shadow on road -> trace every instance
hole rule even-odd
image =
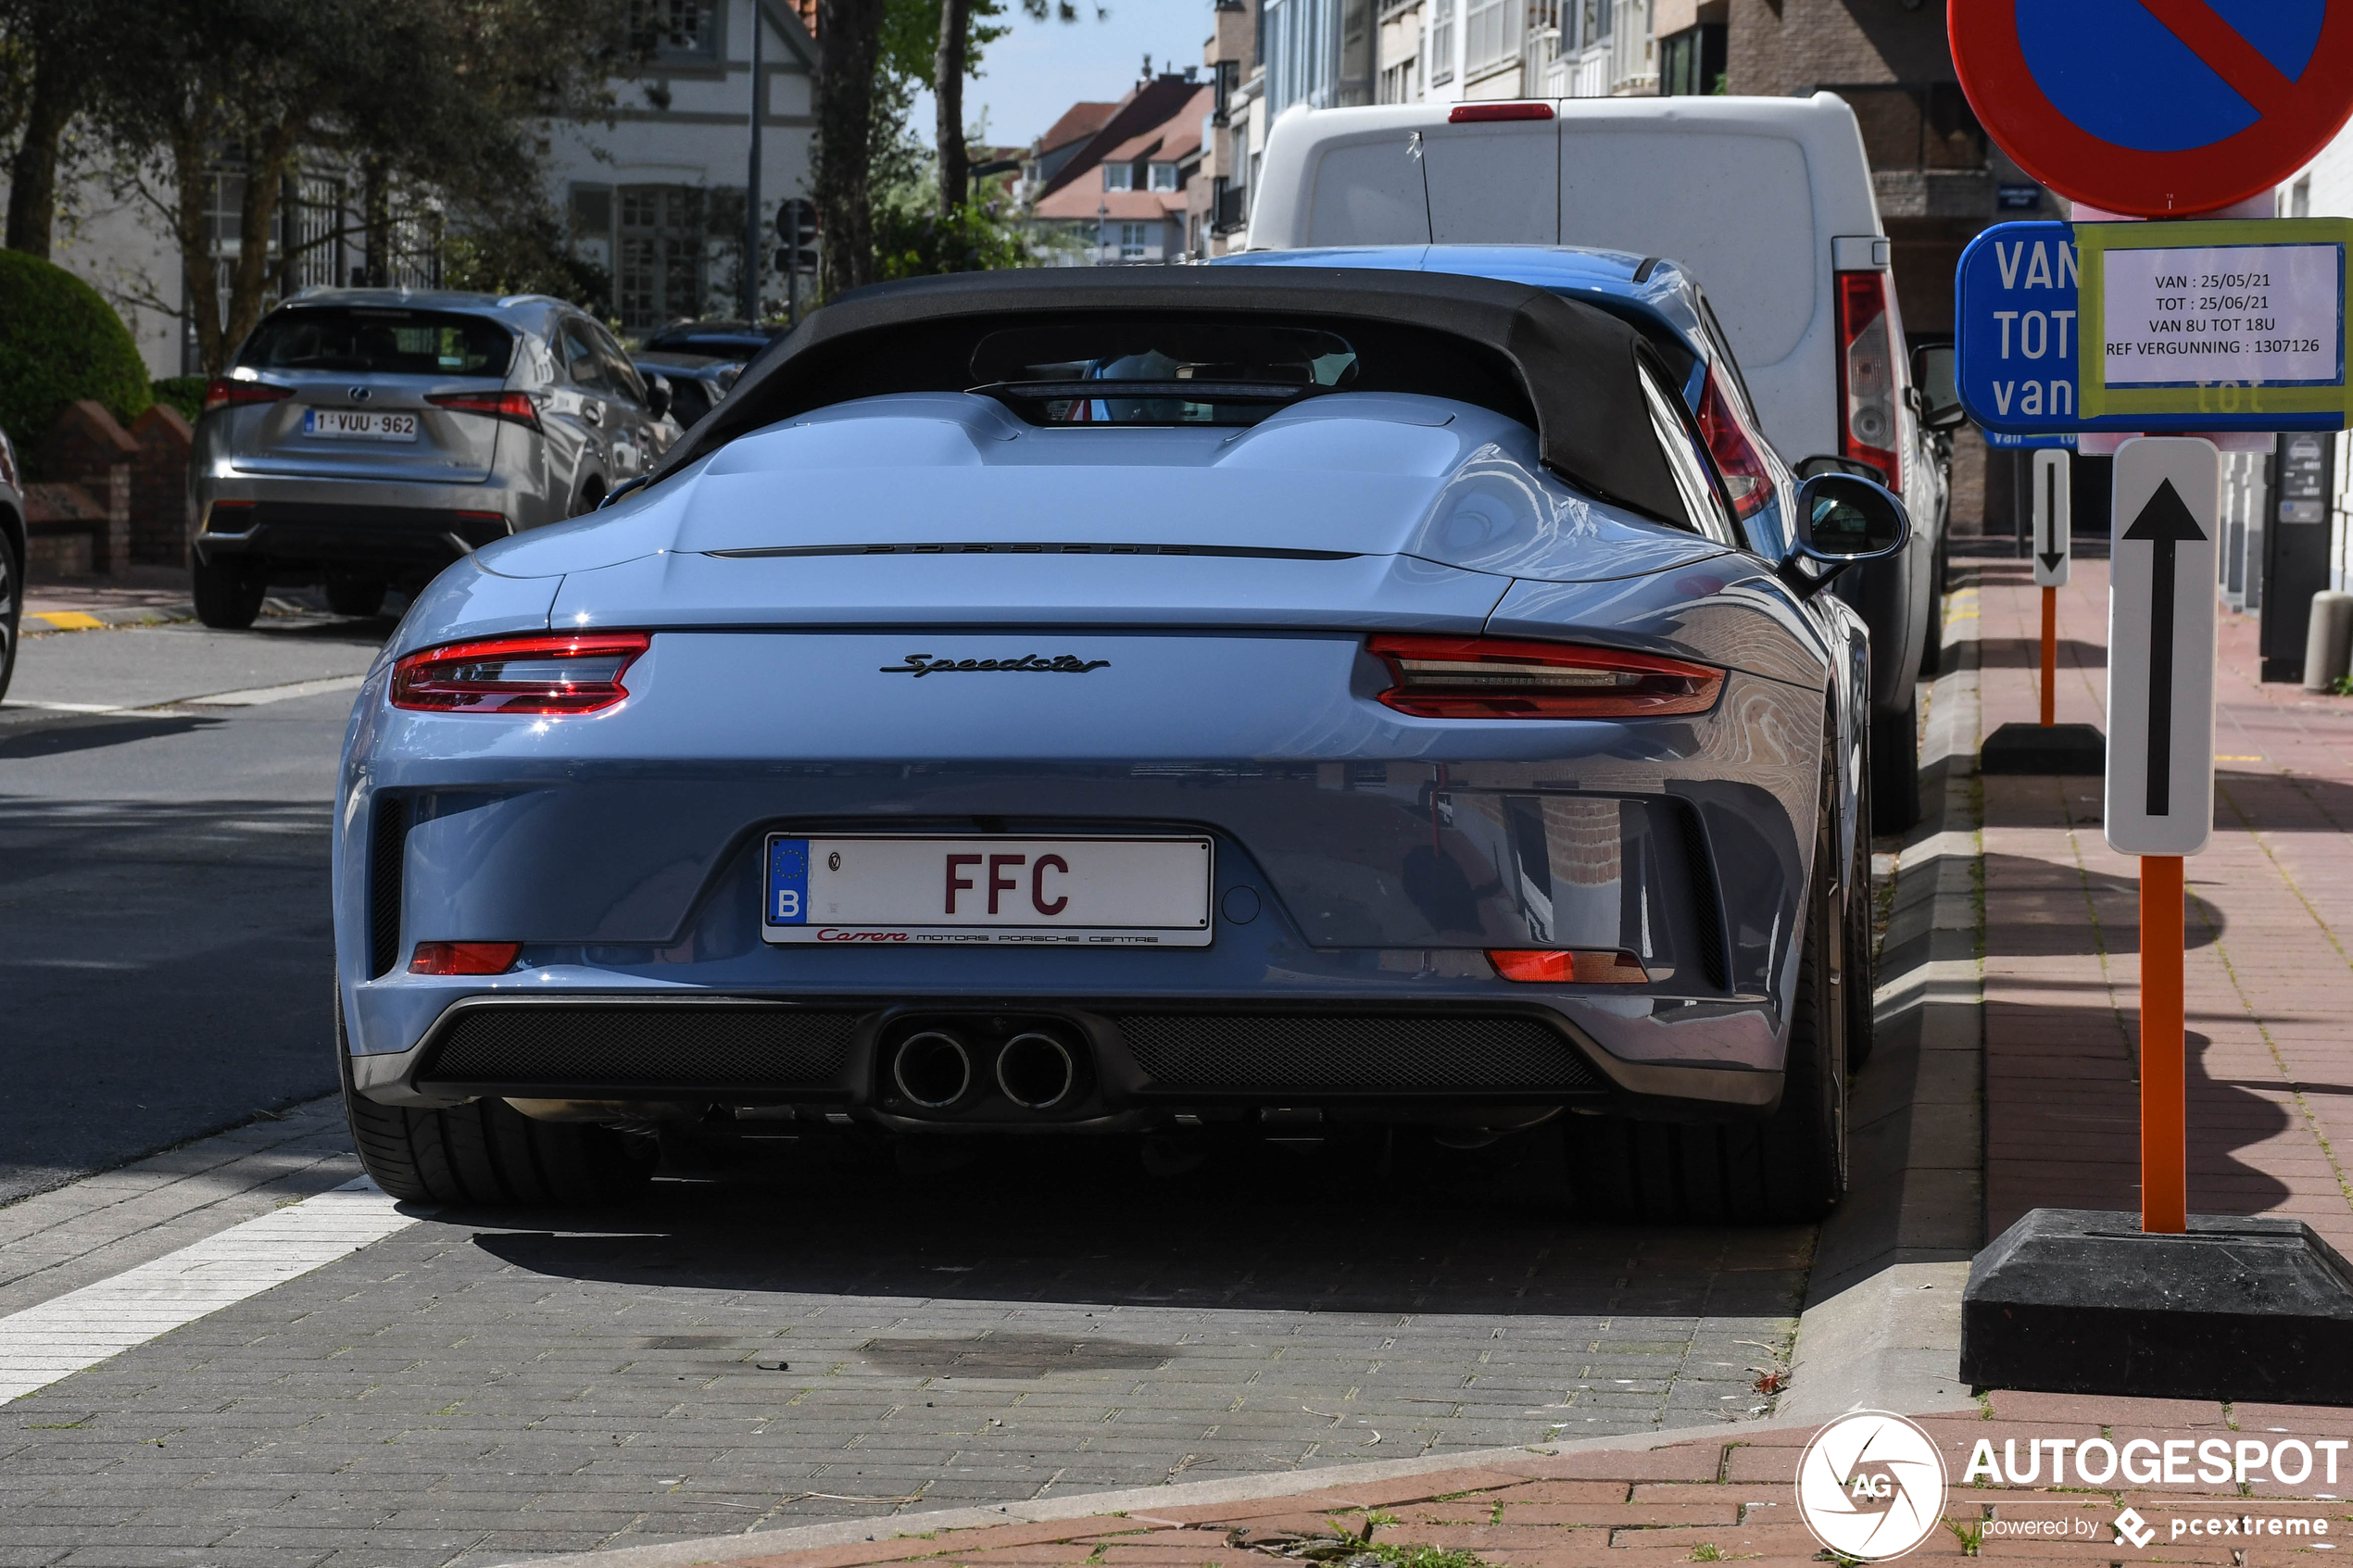
[[[0,739],[0,761],[33,759],[182,734],[223,722],[219,719],[183,716],[159,717],[60,716],[53,720],[30,721],[38,727]]]
[[[1441,1149],[1417,1137],[1373,1132],[1302,1149],[1238,1143],[1184,1177],[1146,1176],[1131,1137],[1013,1139],[976,1146],[964,1170],[921,1178],[900,1175],[875,1139],[822,1133],[737,1173],[659,1182],[648,1197],[604,1224],[542,1213],[527,1219],[562,1230],[484,1229],[473,1245],[514,1265],[550,1276],[647,1286],[936,1299],[1053,1301],[1364,1312],[1783,1317],[1796,1312],[1813,1242],[1811,1227],[1688,1229],[1571,1224],[1555,1218],[1542,1140],[1469,1152]],[[967,1353],[930,1340],[870,1346],[871,1356],[908,1366]],[[1068,1348],[996,1345],[988,1353],[1031,1364]],[[524,1217],[442,1212],[443,1221],[493,1223]]]

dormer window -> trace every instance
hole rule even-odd
[[[1133,189],[1133,166],[1126,163],[1106,163],[1103,167],[1103,188],[1107,191],[1129,191]]]
[[[1178,189],[1176,165],[1169,162],[1153,162],[1149,165],[1149,190],[1155,192],[1173,192]]]

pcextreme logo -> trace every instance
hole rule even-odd
[[[1945,1468],[1933,1442],[1922,1429],[1902,1417],[1885,1411],[1861,1411],[1842,1417],[1818,1431],[1802,1456],[1794,1486],[1799,1513],[1817,1538],[1833,1553],[1861,1562],[1883,1561],[1900,1556],[1919,1546],[1938,1526],[1946,1495]]]

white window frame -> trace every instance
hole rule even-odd
[[[1178,188],[1176,165],[1172,162],[1153,161],[1148,164],[1148,189],[1152,192],[1176,192]]]
[[[1107,162],[1102,167],[1103,189],[1107,191],[1126,192],[1133,189],[1133,168],[1130,164]]]
[[[1139,221],[1122,221],[1119,225],[1119,257],[1123,262],[1146,259],[1149,223]]]

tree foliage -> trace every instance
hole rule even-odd
[[[97,400],[126,423],[154,401],[145,364],[126,328],[112,307],[82,281],[45,260],[19,253],[0,251],[0,427],[35,453],[60,412],[73,400]]]

